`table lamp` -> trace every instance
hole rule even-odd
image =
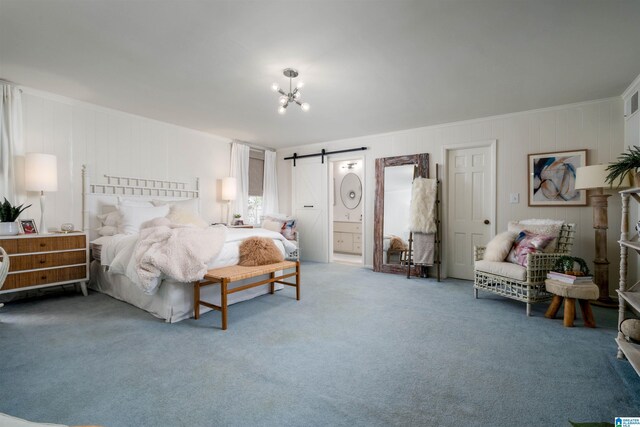
[[[25,189],[28,191],[36,191],[40,192],[40,199],[41,215],[39,233],[47,234],[47,230],[45,218],[45,198],[44,191],[51,192],[57,191],[57,160],[55,155],[36,153],[27,153],[25,157]]]
[[[226,221],[229,225],[230,206],[232,201],[236,200],[237,182],[235,177],[224,177],[222,184],[222,194],[221,196],[222,200],[227,201],[227,210]]]
[[[629,187],[630,183],[628,173],[622,182],[614,188],[606,182],[608,164],[595,165],[587,166],[577,168],[576,173],[575,189],[580,190],[596,190],[589,196],[593,209],[593,227],[595,231],[594,281],[599,289],[599,297],[596,304],[601,306],[612,307],[618,307],[617,303],[609,296],[609,262],[607,258],[608,199],[612,195],[605,193],[605,190],[615,190]]]

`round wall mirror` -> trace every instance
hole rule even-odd
[[[361,182],[358,176],[354,173],[347,173],[342,180],[340,188],[341,199],[346,208],[353,210],[359,205],[361,200],[362,194],[362,187]]]

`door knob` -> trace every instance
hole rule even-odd
[[[485,225],[489,225],[490,223],[491,222],[487,219],[485,219],[484,222]]]

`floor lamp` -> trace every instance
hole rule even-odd
[[[57,191],[57,159],[55,155],[36,153],[27,153],[25,157],[25,189],[28,191],[35,191],[40,192],[40,203],[41,213],[40,226],[38,232],[41,234],[47,234],[48,231],[45,219],[45,191],[49,192],[53,192]]]
[[[606,182],[607,170],[608,164],[598,165],[586,166],[577,168],[575,186],[576,190],[593,190],[589,197],[593,208],[593,227],[595,231],[594,281],[599,289],[599,297],[597,301],[597,305],[609,307],[618,307],[618,304],[609,296],[609,262],[607,258],[608,200],[612,193],[605,193],[605,190],[612,190],[611,185]],[[619,189],[629,187],[628,175],[626,180],[618,185]]]
[[[231,225],[229,220],[230,212],[230,208],[231,202],[236,199],[236,190],[237,182],[235,177],[224,177],[222,184],[222,193],[221,197],[223,201],[227,201],[227,207],[226,220],[225,222],[229,225]]]

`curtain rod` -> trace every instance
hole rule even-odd
[[[10,81],[3,79],[0,78],[0,84],[8,84],[6,85],[17,87],[20,92],[22,93],[23,91],[18,85]]]
[[[245,145],[253,149],[263,151],[271,151],[275,152],[277,150],[269,148],[260,146],[259,146],[242,141],[234,140],[232,140],[231,143],[235,143],[233,142],[240,144]]]
[[[284,160],[293,160],[293,165],[295,168],[297,159],[313,157],[322,156],[322,163],[324,163],[324,156],[332,154],[345,153],[350,152],[363,151],[369,149],[366,147],[359,147],[359,148],[340,150],[332,151],[328,152],[322,149],[320,153],[311,154],[303,155],[297,155],[297,153],[294,153],[293,156],[285,157]]]

